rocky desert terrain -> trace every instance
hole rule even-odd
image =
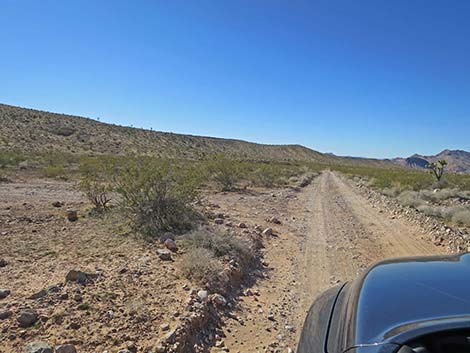
[[[183,238],[175,237],[176,248],[170,253],[160,241],[149,243],[127,235],[120,226],[121,221],[111,214],[98,217],[89,215],[90,205],[72,182],[20,176],[13,182],[0,184],[0,252],[1,256],[0,281],[0,352],[48,352],[48,346],[59,352],[91,352],[294,352],[305,314],[317,294],[335,284],[355,278],[357,274],[373,262],[390,257],[435,254],[466,250],[468,234],[463,229],[454,229],[420,214],[371,189],[361,182],[351,180],[338,173],[326,170],[303,187],[253,188],[227,192],[205,192],[199,206],[209,217],[203,226],[211,231],[257,240],[260,263],[244,276],[232,275],[225,289],[217,292],[188,280],[181,272],[181,258],[185,252]],[[78,210],[77,219],[69,220],[67,210]]]

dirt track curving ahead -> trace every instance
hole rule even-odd
[[[306,312],[319,293],[337,283],[351,280],[372,263],[386,258],[417,255],[441,254],[444,250],[429,242],[420,228],[401,219],[396,219],[388,210],[380,209],[373,205],[357,191],[350,181],[332,172],[324,171],[311,185],[276,209],[288,220],[277,228],[279,236],[267,241],[265,256],[271,270],[269,277],[256,283],[253,289],[260,292],[260,296],[254,300],[249,297],[241,297],[241,304],[236,312],[237,320],[226,320],[224,329],[226,336],[224,342],[231,352],[266,352],[273,351],[286,352],[288,347],[295,349]],[[213,352],[218,352],[221,348],[214,348]],[[231,207],[238,207],[235,203]]]

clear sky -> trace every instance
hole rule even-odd
[[[346,155],[377,157],[407,156],[414,153],[433,154],[445,148],[470,150],[470,1],[462,0],[324,0],[228,0],[104,1],[0,0],[0,102],[14,105],[98,118],[102,121],[166,131],[242,139],[265,143],[299,143],[320,151]]]

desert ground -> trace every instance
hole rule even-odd
[[[258,237],[262,245],[260,252],[260,265],[225,295],[227,303],[217,316],[204,319],[202,332],[191,331],[184,337],[192,346],[183,348],[162,343],[174,343],[174,330],[193,316],[201,289],[182,275],[180,269],[181,251],[172,254],[172,261],[164,261],[156,254],[160,244],[141,241],[123,233],[117,216],[89,216],[87,201],[71,182],[20,177],[14,182],[0,184],[0,257],[7,264],[0,268],[0,288],[9,290],[9,294],[0,301],[0,353],[21,352],[30,342],[48,342],[51,346],[72,345],[79,352],[157,352],[172,351],[249,352],[294,352],[305,315],[316,296],[322,291],[338,283],[351,280],[372,263],[390,257],[437,254],[449,251],[444,245],[437,245],[421,225],[410,221],[364,195],[356,183],[335,172],[325,171],[304,188],[261,188],[204,194],[200,206],[207,212],[216,213],[218,221],[208,220],[207,228],[234,235]],[[33,326],[25,327],[20,316],[27,310],[33,310],[38,317]],[[94,278],[82,283],[68,278],[70,270],[82,271]],[[78,220],[70,223],[65,215],[67,209],[78,209]]]

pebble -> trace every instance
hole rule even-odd
[[[0,289],[0,299],[4,299],[5,298],[11,294],[11,291],[8,289]]]
[[[64,345],[59,345],[55,347],[55,353],[77,353],[77,351],[74,345],[72,344],[62,344]]]
[[[52,347],[47,343],[45,342],[31,342],[33,343],[29,343],[24,349],[23,352],[26,353],[53,353]]]

